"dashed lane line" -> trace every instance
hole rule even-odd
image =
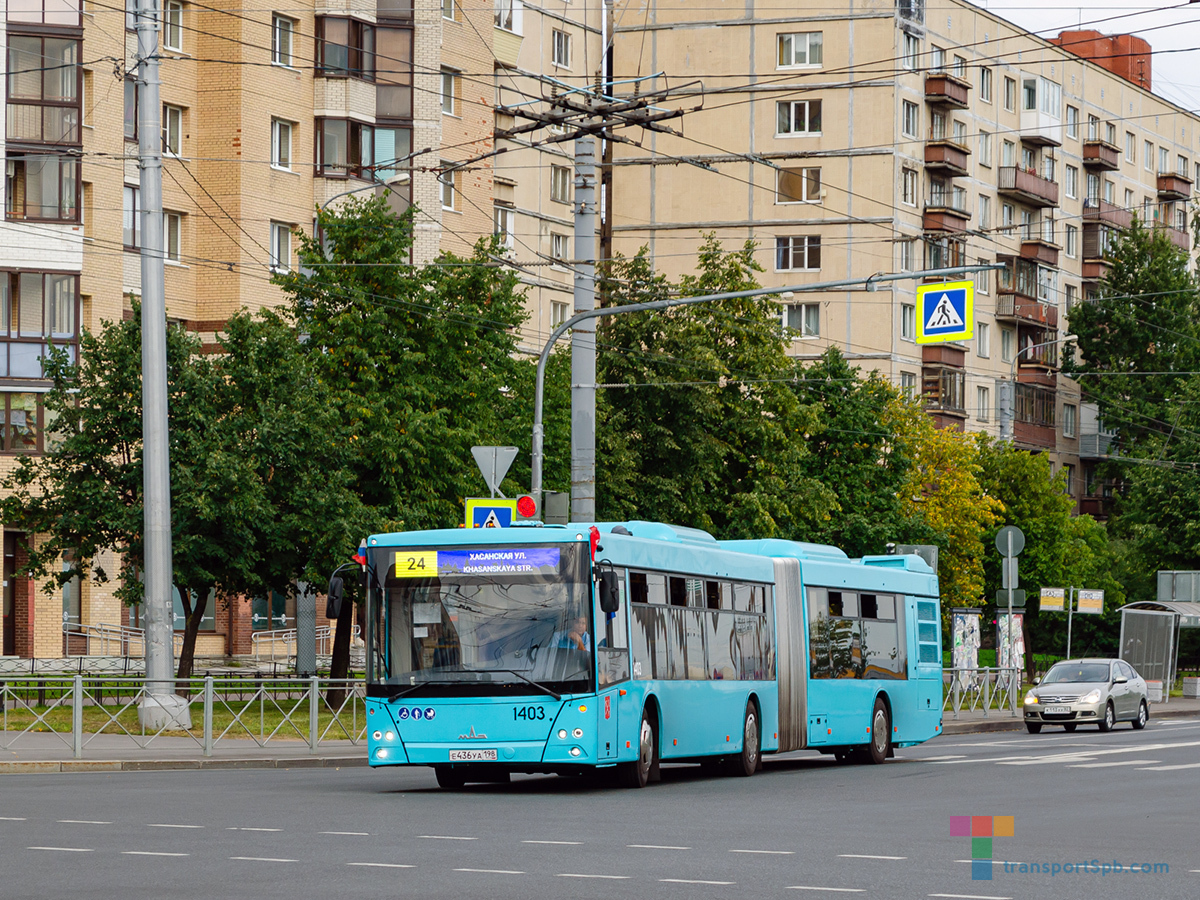
[[[1190,764],[1186,764],[1164,765],[1146,767],[1140,770],[1153,771],[1173,771],[1200,768],[1200,763],[1194,763]]]
[[[77,848],[65,847],[43,846],[29,846],[27,850],[44,851],[73,852],[81,853],[88,852],[94,852],[93,848]]]
[[[898,861],[905,860],[908,858],[904,856],[870,855],[865,854],[839,854],[839,858],[863,859],[867,859],[891,861]]]
[[[736,884],[735,882],[729,881],[699,880],[668,878],[659,879],[659,883],[670,883],[694,885],[727,886]]]
[[[253,832],[280,832],[283,830],[278,828],[254,827],[227,827],[226,830],[231,830]]]
[[[1126,766],[1147,766],[1161,762],[1157,760],[1136,760],[1128,760],[1105,762],[1098,762],[1075,764],[1069,764],[1066,768],[1083,768],[1087,769]]]
[[[418,835],[418,839],[444,840],[463,841],[474,841],[479,839],[477,837],[461,836],[434,835]]]
[[[370,833],[364,832],[333,831],[332,831],[317,832],[322,835],[345,836],[370,836]]]
[[[928,897],[935,898],[953,898],[953,900],[1012,900],[1012,898],[998,896],[980,895],[969,895],[941,893],[928,894]]]
[[[285,863],[297,862],[297,859],[279,858],[250,857],[246,856],[235,856],[228,859],[232,860],[270,862]]]
[[[108,821],[84,820],[57,820],[57,823],[62,824],[74,824],[97,825],[110,825],[114,823]]]
[[[0,816],[0,821],[26,821],[26,817],[14,817]]]
[[[582,841],[541,840],[523,840],[521,842],[526,844],[547,845],[575,846],[582,845]]]
[[[153,856],[151,857],[186,857],[191,855],[189,853],[179,852],[134,851],[121,851],[121,855]]]
[[[202,829],[207,827],[203,825],[185,824],[153,823],[149,823],[145,827],[184,829]]]
[[[415,868],[415,866],[410,864],[403,864],[376,862],[350,862],[345,865],[359,867],[397,868],[408,869]]]
[[[665,850],[686,851],[692,848],[683,846],[659,845],[633,844],[627,846],[628,848],[641,849]]]
[[[729,852],[734,853],[772,855],[794,855],[795,851],[760,849],[730,849]]]
[[[602,874],[566,873],[559,873],[557,877],[588,879],[619,880],[629,880],[630,876]]]
[[[797,885],[795,886],[788,886],[787,889],[792,890],[844,893],[865,893],[865,889],[838,887]]]
[[[496,874],[519,875],[525,874],[525,871],[513,870],[483,869],[476,868],[457,868],[453,871],[471,873]]]

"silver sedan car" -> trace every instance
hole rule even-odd
[[[1024,698],[1024,718],[1028,732],[1036,734],[1047,724],[1062,725],[1066,731],[1074,731],[1079,724],[1097,724],[1101,732],[1110,731],[1118,721],[1130,721],[1134,729],[1144,729],[1149,717],[1146,683],[1127,662],[1115,659],[1082,659],[1057,662]]]

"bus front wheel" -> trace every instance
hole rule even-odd
[[[868,759],[873,764],[882,764],[887,758],[890,747],[890,734],[891,730],[890,717],[885,703],[882,698],[877,698],[872,716],[871,738],[868,748]]]
[[[639,734],[639,750],[637,759],[631,762],[620,764],[620,778],[625,787],[642,788],[657,777],[658,771],[657,731],[650,710],[646,709],[643,713]]]

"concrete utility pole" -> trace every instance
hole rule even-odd
[[[571,520],[583,522],[595,520],[596,358],[596,319],[590,318],[579,322],[572,334],[572,368]],[[596,177],[594,137],[582,134],[575,142],[574,238],[575,242],[574,311],[576,315],[594,310],[596,305],[594,276],[596,203],[595,199]]]
[[[143,413],[144,596],[146,695],[138,705],[141,726],[155,731],[172,724],[190,727],[190,712],[186,701],[174,693],[172,566],[164,267],[164,232],[162,206],[162,147],[160,86],[157,45],[160,0],[139,0],[137,18],[139,167],[140,175],[142,391]]]

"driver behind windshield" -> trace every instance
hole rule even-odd
[[[568,625],[565,631],[556,631],[552,640],[552,646],[561,649],[576,649],[582,651],[591,651],[591,637],[587,630],[588,623],[586,616],[576,616],[568,621]]]

